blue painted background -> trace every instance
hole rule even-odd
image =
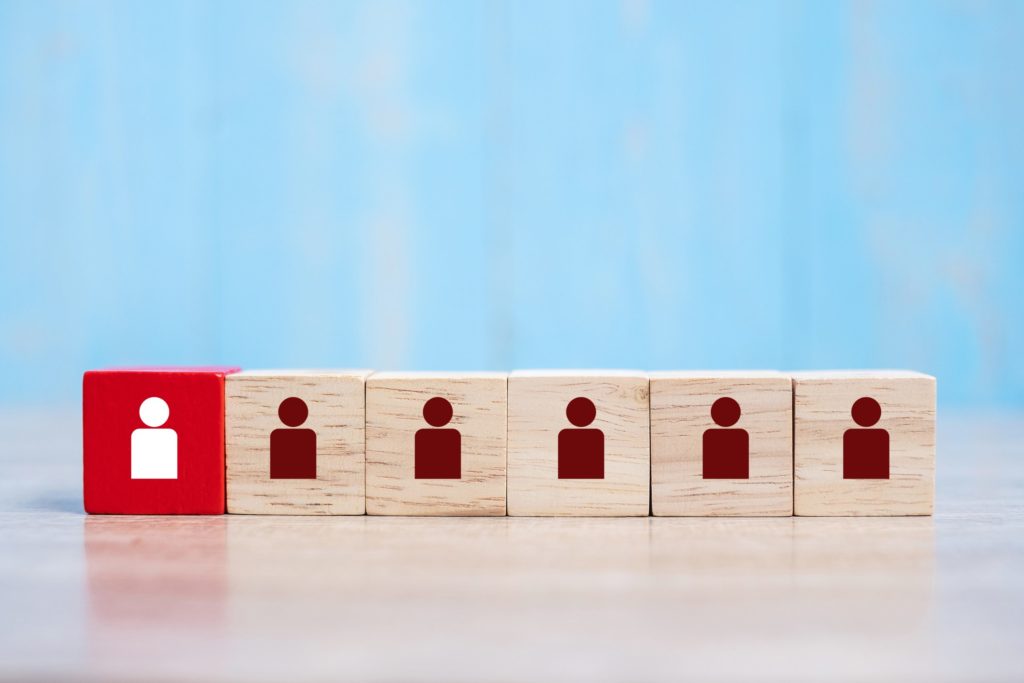
[[[945,405],[1024,407],[1024,2],[520,2],[53,2],[0,0],[0,403],[75,401],[83,368],[113,364],[225,362],[251,366],[353,366],[437,369],[557,366],[708,367],[912,367],[937,374]]]

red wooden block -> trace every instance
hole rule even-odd
[[[94,514],[224,514],[225,508],[224,411],[224,376],[239,369],[221,366],[197,368],[135,368],[88,371],[83,378],[83,445],[85,510]]]

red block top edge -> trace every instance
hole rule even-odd
[[[241,367],[229,366],[134,366],[130,367],[122,367],[106,368],[86,371],[87,374],[126,373],[126,372],[180,374],[191,374],[196,373],[226,375],[241,371]]]

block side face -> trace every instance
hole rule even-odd
[[[804,381],[798,378],[794,383],[794,458],[795,514],[811,516],[871,516],[932,515],[934,500],[935,446],[935,382],[932,377],[883,378],[865,377],[845,379]],[[844,436],[847,431],[867,428],[887,430],[889,439],[889,479],[844,479]],[[854,402],[866,397],[876,401],[881,410],[876,423],[868,426],[857,424],[852,414]]]
[[[234,514],[359,515],[365,513],[365,452],[364,448],[365,396],[363,376],[355,373],[319,375],[304,373],[286,377],[275,375],[250,375],[241,373],[229,377],[226,383],[226,432],[227,512]],[[311,457],[315,465],[315,478],[271,478],[271,457],[276,458],[278,472],[284,458],[303,459]],[[289,442],[286,435],[289,430],[312,430],[316,439],[291,439],[290,443],[314,443],[313,453],[281,453],[281,445]],[[286,424],[281,417],[282,404],[289,399],[298,399],[306,410],[305,418],[299,424]],[[272,435],[276,432],[276,452],[271,449]]]
[[[793,509],[792,420],[792,387],[789,379],[780,375],[774,377],[756,376],[744,378],[654,378],[651,382],[651,435],[652,509],[655,516],[790,516]],[[705,433],[724,429],[728,433],[738,430],[746,432],[748,478],[704,479]],[[733,399],[741,409],[738,420],[727,428],[715,423],[711,407],[720,399]]]
[[[225,508],[224,487],[224,375],[219,372],[191,372],[183,373],[90,371],[83,377],[83,480],[86,511],[95,514],[222,514]],[[143,402],[153,397],[166,404],[166,413],[159,424],[144,424],[140,411]],[[158,453],[141,445],[156,443],[150,433],[155,430],[163,430],[171,439],[155,439],[158,443],[171,444],[169,452],[160,446]],[[156,471],[176,474],[174,478],[132,478],[133,468],[137,476]],[[133,453],[133,435],[139,433],[134,440],[137,446]],[[155,458],[160,460],[160,466],[154,468]]]
[[[372,515],[502,516],[506,514],[506,452],[507,396],[505,375],[468,377],[456,375],[447,377],[390,377],[368,382],[366,390],[366,511]],[[416,478],[417,433],[432,430],[458,430],[458,464],[459,478]],[[440,397],[451,405],[451,418],[442,424],[428,424],[424,412],[426,402]],[[422,443],[438,442],[425,434],[418,439]],[[453,439],[441,439],[446,443],[457,442]]]
[[[646,376],[545,376],[512,375],[509,380],[508,461],[508,514],[516,516],[648,516],[650,509],[650,464],[649,383]],[[558,479],[559,436],[562,431],[579,428],[598,429],[604,436],[604,477],[600,479]],[[570,423],[567,413],[568,404],[576,398],[586,398],[594,405],[593,421],[585,425]]]

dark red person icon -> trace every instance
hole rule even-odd
[[[874,428],[881,416],[881,407],[875,399],[868,397],[863,397],[854,402],[851,411],[852,419],[861,427],[845,430],[843,438],[843,479],[889,479],[890,444],[888,431],[884,429]]]
[[[433,428],[418,429],[415,435],[415,479],[461,479],[461,433],[455,428],[442,428],[451,421],[453,409],[449,401],[441,397],[435,397],[428,400],[423,406],[423,417]]]
[[[308,407],[302,399],[295,397],[288,397],[280,403],[278,413],[280,420],[289,428],[279,428],[272,431],[270,437],[270,479],[316,479],[317,475],[316,464],[317,448],[315,431],[308,428],[297,428],[305,422],[308,415]]]
[[[596,407],[592,401],[584,397],[577,397],[570,401],[566,409],[566,417],[576,428],[561,429],[558,436],[558,479],[604,479],[604,435],[600,429],[586,427],[592,423],[596,416]]]
[[[736,424],[741,415],[741,408],[737,401],[728,397],[718,398],[712,405],[710,412],[712,419],[719,427],[705,430],[703,437],[703,479],[749,479],[749,436],[747,430],[731,427]]]

